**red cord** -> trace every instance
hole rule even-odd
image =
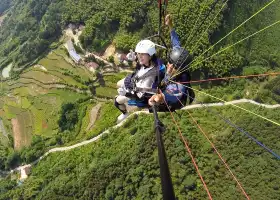
[[[201,127],[193,117],[189,111],[187,110],[186,110],[191,118],[192,118],[193,121],[197,126],[206,138],[211,145],[212,147],[215,151],[226,167],[229,171],[232,176],[237,183],[239,187],[247,199],[250,200],[249,196],[247,194],[241,184],[231,170],[226,162],[223,158],[221,154],[218,151],[215,146],[210,140],[206,133],[205,133]],[[181,104],[183,107],[184,105],[177,96],[176,97]]]
[[[199,169],[196,163],[195,159],[192,154],[190,147],[189,147],[187,142],[183,136],[182,132],[181,132],[180,128],[177,123],[173,115],[166,102],[164,98],[163,98],[166,105],[170,113],[173,120],[173,121],[177,127],[178,130],[187,150],[191,158],[192,162],[195,167],[198,174],[203,184],[205,189],[207,192],[209,199],[212,200],[212,198],[207,186],[201,174],[200,173]]]
[[[249,196],[247,194],[241,184],[235,176],[231,170],[226,162],[218,151],[215,146],[210,140],[206,134],[197,122],[193,117],[188,110],[187,111],[189,115],[192,119],[193,121],[204,135],[215,151],[226,167],[229,171],[232,176],[237,183],[239,187],[247,199],[250,200]]]
[[[255,75],[239,76],[226,77],[220,78],[214,78],[201,80],[197,80],[185,82],[178,82],[181,83],[195,83],[206,82],[210,81],[225,80],[230,79],[245,78],[255,77],[264,76],[275,76],[280,75],[280,72],[274,72],[276,73],[271,73],[261,74]]]

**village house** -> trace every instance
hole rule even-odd
[[[100,66],[95,62],[90,62],[85,64],[88,69],[93,72]]]
[[[81,56],[78,54],[77,53],[71,40],[68,40],[66,44],[69,54],[72,59],[75,63],[79,64],[82,60]]]

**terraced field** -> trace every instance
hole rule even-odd
[[[82,98],[89,97],[90,93],[88,90],[88,86],[83,83],[93,78],[93,74],[90,73],[78,66],[73,66],[64,59],[63,55],[64,51],[60,48],[49,54],[47,57],[40,60],[38,64],[25,70],[18,79],[8,80],[1,82],[1,91],[5,95],[1,95],[0,100],[0,117],[3,121],[3,125],[9,134],[13,136],[14,149],[19,150],[31,144],[33,134],[50,137],[53,135],[58,133],[58,127],[57,122],[59,115],[61,105],[66,102],[74,102]],[[1,143],[5,143],[1,139]]]
[[[39,61],[35,65],[24,70],[17,79],[5,80],[1,83],[1,91],[4,95],[0,96],[0,117],[7,132],[13,139],[13,149],[20,150],[31,145],[35,136],[39,136],[45,138],[55,138],[60,132],[58,122],[60,115],[62,105],[66,103],[74,103],[82,99],[93,99],[82,101],[79,104],[79,127],[75,136],[76,140],[81,140],[92,137],[107,128],[109,124],[114,125],[116,117],[113,113],[112,117],[108,117],[108,111],[114,109],[112,102],[99,104],[100,108],[97,113],[99,115],[94,118],[97,125],[95,129],[88,129],[92,118],[91,111],[97,103],[93,98],[103,99],[106,101],[113,99],[116,94],[116,82],[125,76],[128,73],[112,74],[104,75],[100,74],[97,76],[88,70],[83,66],[75,65],[66,54],[62,46],[51,52],[44,58]],[[8,138],[1,140],[0,145],[8,145]]]

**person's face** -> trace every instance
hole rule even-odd
[[[140,64],[142,65],[149,66],[150,65],[150,61],[151,57],[150,58],[149,54],[143,53],[137,53],[138,59]]]
[[[174,64],[171,64],[169,61],[167,64],[167,73],[170,75],[174,75],[177,71],[177,70],[174,66]]]

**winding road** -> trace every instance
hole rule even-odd
[[[94,142],[100,138],[105,134],[109,134],[109,130],[106,130],[97,136],[89,140],[84,141],[71,146],[62,147],[58,147],[51,149],[48,151],[42,156],[37,160],[30,164],[18,167],[14,169],[9,173],[11,173],[15,171],[20,171],[21,169],[31,165],[33,165],[37,163],[49,154],[52,153],[57,152],[61,152],[77,148],[91,143]],[[280,104],[272,105],[263,104],[247,99],[239,99],[241,100],[236,100],[228,102],[222,103],[217,103],[201,104],[197,104],[186,106],[181,110],[187,110],[191,109],[200,108],[207,106],[207,107],[222,106],[234,104],[247,103],[249,103],[264,107],[270,109],[280,108]],[[133,116],[136,115],[143,113],[146,114],[153,114],[146,111],[139,111],[132,113],[130,116],[120,123],[112,127],[114,129],[120,127],[128,120]]]

